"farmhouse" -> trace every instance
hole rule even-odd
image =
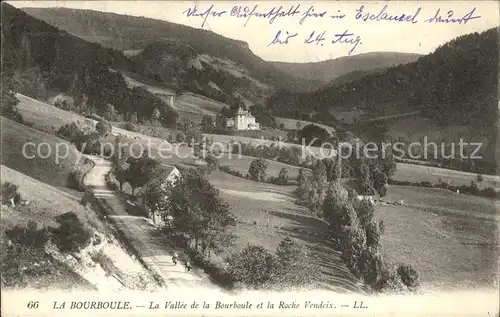
[[[256,123],[255,118],[248,110],[244,109],[240,106],[237,112],[234,116],[230,118],[226,118],[226,127],[234,127],[237,131],[244,130],[259,130],[260,128],[259,123]]]
[[[144,186],[142,186],[137,195],[137,203],[146,209],[148,209],[145,202],[145,198],[149,189],[156,183],[160,182],[162,188],[166,189],[167,186],[175,186],[178,180],[180,179],[181,175],[179,171],[176,167],[164,164],[162,164],[163,170],[158,177],[150,179]]]

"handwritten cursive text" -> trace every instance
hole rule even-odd
[[[441,16],[440,12],[441,10],[442,9],[438,9],[433,17],[424,20],[424,22],[431,23],[451,23],[466,24],[468,21],[476,19],[481,18],[481,16],[474,16],[474,15],[476,8],[473,8],[471,11],[462,16],[455,16],[454,10],[450,10],[446,12],[446,17]]]
[[[378,21],[383,21],[404,22],[411,23],[413,24],[418,23],[418,17],[421,11],[421,7],[417,8],[415,12],[410,14],[406,13],[391,14],[387,14],[388,6],[387,4],[377,13],[370,13],[365,11],[364,5],[360,6],[356,11],[355,16],[356,20],[369,21],[367,20]]]
[[[214,10],[214,5],[212,4],[208,9],[200,13],[195,5],[193,8],[189,8],[183,12],[184,15],[185,13],[187,17],[199,17],[203,19],[202,26],[201,24],[202,28],[205,24],[209,16],[218,17],[220,18],[222,16],[227,12],[225,11],[220,11],[218,12]]]

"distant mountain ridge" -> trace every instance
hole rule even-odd
[[[383,69],[401,64],[404,64],[416,61],[422,55],[411,53],[387,52],[372,52],[353,56],[347,56],[318,62],[302,63],[270,62],[279,69],[288,73],[293,76],[310,80],[320,81],[328,83],[337,78],[348,74],[352,72],[369,72],[378,69]]]
[[[192,47],[198,54],[211,56],[219,59],[232,61],[237,65],[241,66],[248,70],[248,74],[259,81],[274,88],[286,88],[296,91],[309,91],[319,88],[323,82],[317,81],[311,81],[297,78],[277,68],[272,64],[253,54],[246,42],[227,38],[210,31],[190,27],[165,21],[89,10],[80,10],[64,8],[22,8],[25,12],[37,18],[83,39],[101,44],[101,45],[122,51],[139,50],[155,42],[162,41],[164,37],[175,38]]]
[[[95,43],[90,43],[35,18],[3,1],[2,5],[2,81],[13,85],[15,91],[40,100],[47,100],[59,94],[68,96],[64,105],[74,112],[103,114],[106,112],[115,118],[120,115],[123,120],[149,120],[157,109],[160,113],[160,121],[168,125],[175,123],[177,115],[173,109],[167,105],[158,97],[143,89],[129,89],[122,75],[110,69],[132,69],[134,64],[120,51],[104,47]]]
[[[296,118],[299,114],[313,110],[317,113],[316,118],[326,124],[337,119],[331,111],[349,111],[354,109],[363,110],[368,117],[386,116],[409,112],[420,111],[424,117],[435,119],[442,125],[453,124],[476,126],[491,126],[497,117],[498,77],[498,27],[481,33],[475,33],[462,36],[442,45],[429,55],[423,56],[414,62],[391,67],[382,72],[371,73],[355,80],[331,87],[325,87],[312,93],[293,93],[282,90],[275,93],[267,102],[268,106],[279,116]]]

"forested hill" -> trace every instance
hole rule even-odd
[[[16,91],[40,100],[47,100],[56,95],[61,94],[71,97],[71,110],[84,113],[91,112],[103,113],[107,109],[127,118],[133,115],[140,119],[148,120],[156,107],[160,110],[164,124],[175,122],[176,113],[165,105],[159,98],[141,89],[129,90],[121,73],[113,71],[109,68],[120,69],[128,69],[132,67],[131,62],[119,51],[103,47],[98,44],[88,42],[58,29],[23,12],[6,3],[2,3],[2,82],[13,83]]]
[[[274,66],[296,77],[311,80],[319,80],[326,84],[340,77],[342,77],[350,73],[363,72],[367,73],[376,70],[385,69],[389,67],[412,62],[418,59],[422,55],[410,53],[390,52],[371,52],[352,56],[344,56],[319,62],[299,63],[271,62]]]
[[[292,93],[285,91],[279,91],[266,101],[276,116],[295,117],[305,110],[313,109],[318,113],[317,118],[326,118],[332,109],[341,110],[350,110],[356,107],[363,110],[371,117],[415,111],[421,111],[423,116],[436,119],[442,124],[460,124],[478,126],[495,124],[497,117],[498,77],[498,27],[479,34],[475,33],[461,36],[439,47],[431,54],[421,57],[415,62],[390,68],[381,73],[372,73],[339,86],[327,87],[311,93]]]
[[[268,85],[278,88],[287,88],[297,91],[310,91],[321,86],[321,82],[298,79],[278,69],[270,63],[253,54],[246,42],[226,38],[213,32],[194,28],[170,22],[142,17],[138,17],[88,10],[81,10],[62,8],[22,8],[26,12],[35,17],[81,38],[122,51],[143,49],[152,43],[163,41],[166,37],[180,41],[191,47],[200,55],[205,54],[215,58],[227,59],[247,69],[250,76]]]

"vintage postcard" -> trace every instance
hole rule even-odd
[[[480,316],[499,317],[500,142],[499,137],[499,3],[495,1],[253,1],[4,1],[1,5],[1,316],[50,316]]]

